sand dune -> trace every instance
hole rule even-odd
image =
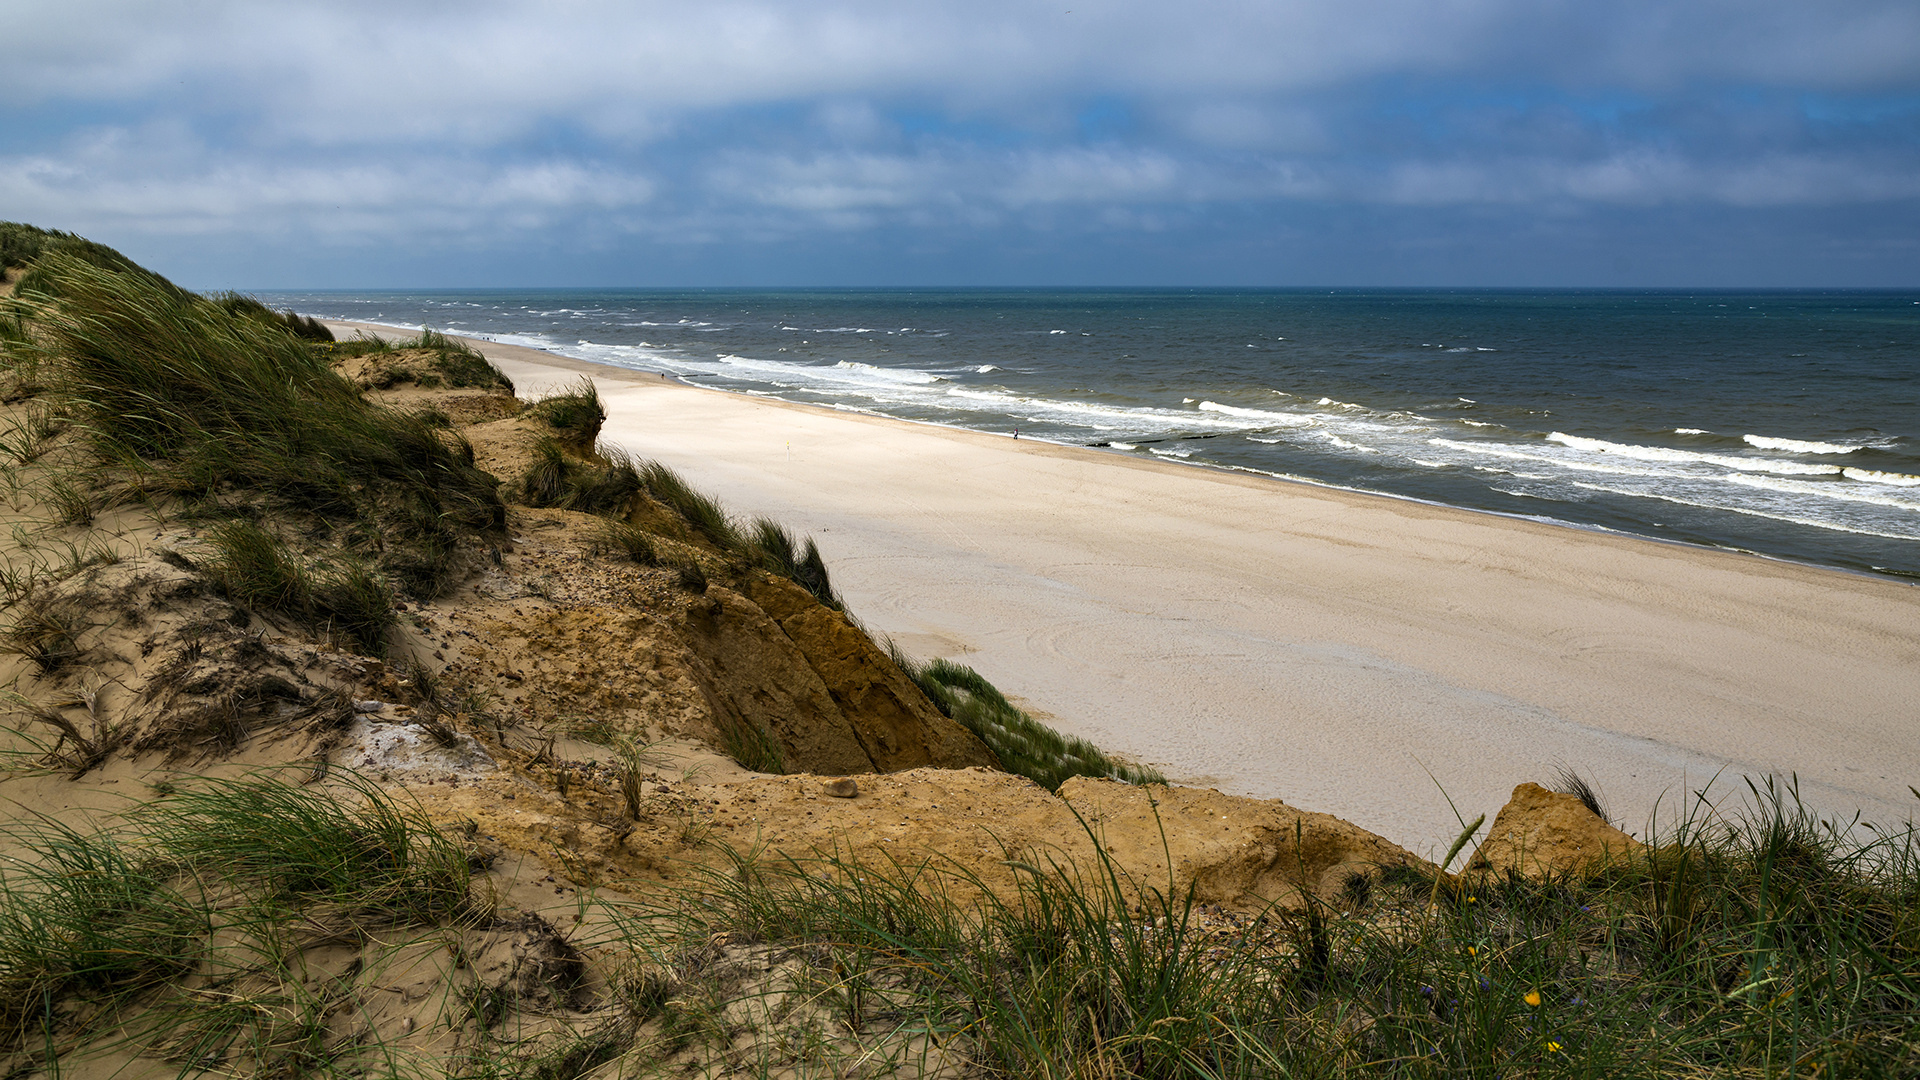
[[[612,413],[602,440],[668,463],[739,511],[767,515],[816,534],[850,610],[915,653],[960,658],[1061,728],[1190,781],[1336,814],[1421,852],[1443,845],[1460,829],[1448,799],[1467,817],[1497,808],[1517,781],[1546,779],[1563,763],[1599,781],[1626,827],[1640,833],[1663,794],[1667,813],[1718,774],[1713,791],[1735,798],[1742,774],[1797,773],[1804,797],[1824,810],[1890,825],[1920,810],[1907,785],[1920,780],[1920,590],[1896,581],[1294,484],[730,394],[482,342],[526,395],[592,372]]]

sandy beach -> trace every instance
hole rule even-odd
[[[591,373],[610,411],[602,443],[665,462],[742,514],[765,515],[816,535],[851,612],[916,655],[958,658],[1058,727],[1190,782],[1336,814],[1421,852],[1444,847],[1465,819],[1498,808],[1514,785],[1572,766],[1601,786],[1623,827],[1645,833],[1652,810],[1675,814],[1695,789],[1738,802],[1746,777],[1797,774],[1802,797],[1824,812],[1894,825],[1920,810],[1907,785],[1920,782],[1920,590],[1896,581],[1385,498],[730,394],[511,346],[476,341],[529,396]]]

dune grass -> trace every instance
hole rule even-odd
[[[305,940],[362,941],[377,931],[397,945],[409,940],[402,927],[457,927],[488,916],[469,891],[470,867],[464,849],[406,804],[351,776],[331,790],[288,784],[270,775],[184,785],[94,831],[43,817],[11,826],[0,842],[0,875],[0,1049],[59,1055],[120,1046],[198,1046],[195,1060],[252,1030],[257,1057],[286,1050],[292,1016],[282,1010],[304,990],[295,959]]]
[[[1006,771],[1025,776],[1052,791],[1074,776],[1109,778],[1137,784],[1167,782],[1157,770],[1113,761],[1091,743],[1055,731],[1011,704],[993,685],[972,668],[939,658],[921,664],[888,643],[891,657],[941,711],[972,731],[996,753]]]
[[[746,551],[746,544],[739,528],[716,500],[696,490],[672,469],[656,461],[648,461],[638,467],[646,494],[673,512],[702,539],[724,553],[737,554]]]
[[[750,530],[745,533],[745,540],[763,568],[793,581],[804,588],[823,604],[836,610],[844,610],[844,606],[832,587],[828,570],[814,540],[810,537],[800,542],[788,529],[768,519],[761,518],[754,521]]]
[[[550,437],[535,442],[532,461],[516,486],[516,495],[528,506],[573,510],[617,520],[629,514],[643,489],[643,483],[637,466],[622,453],[606,452],[595,455],[599,461],[586,461],[575,458],[558,439]]]
[[[336,340],[331,331],[318,321],[290,310],[274,311],[253,297],[233,292],[211,294],[208,299],[232,316],[255,319],[270,324],[276,324],[294,336],[310,342],[332,343]]]
[[[395,584],[418,596],[434,595],[448,583],[461,534],[500,529],[505,521],[494,478],[473,466],[471,448],[445,433],[444,417],[375,407],[277,320],[232,315],[219,303],[154,284],[153,275],[103,268],[58,249],[42,254],[30,273],[55,289],[34,294],[23,281],[20,305],[36,334],[34,343],[10,348],[4,363],[31,368],[104,469],[127,480],[131,490],[181,497],[221,513],[224,500],[257,501],[325,521],[339,543],[376,563]],[[350,593],[367,583],[350,573],[339,584]]]
[[[399,363],[387,372],[388,386],[411,380],[424,387],[483,388],[513,392],[513,383],[497,366],[465,341],[425,327],[416,338],[394,341],[362,332],[347,341],[324,345],[320,354],[328,359],[395,353],[405,351],[424,351],[432,354],[423,369]]]
[[[389,923],[449,923],[471,916],[475,910],[468,886],[471,871],[464,848],[431,824],[423,813],[372,784],[347,773],[330,793],[317,791],[270,777],[201,781],[145,809],[137,819],[147,842],[184,867],[237,885],[267,899],[319,904]]]
[[[591,449],[607,416],[596,386],[590,378],[582,377],[564,391],[540,398],[529,407],[529,413],[544,422],[561,441],[584,452]]]
[[[660,1025],[665,1002],[697,1000],[698,949],[719,934],[762,944],[770,956],[801,957],[850,1038],[845,1058],[813,1063],[823,1074],[849,1059],[884,1059],[920,1034],[963,1054],[967,1068],[993,1076],[1194,1078],[1251,1077],[1900,1077],[1920,1074],[1920,847],[1912,828],[1857,835],[1815,817],[1787,786],[1757,786],[1747,808],[1724,815],[1706,808],[1664,834],[1647,855],[1553,881],[1491,876],[1438,892],[1415,873],[1390,875],[1341,897],[1245,918],[1214,915],[1163,882],[1131,880],[1103,853],[1092,866],[1067,867],[1030,854],[1007,853],[1021,877],[1013,895],[991,895],[958,863],[852,862],[841,856],[774,862],[743,854],[638,913],[621,944],[655,980],[650,1006],[630,1005],[635,1021]],[[757,983],[708,1008],[776,1020],[786,990]],[[1673,903],[1681,868],[1690,876],[1684,906]]]

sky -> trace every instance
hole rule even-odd
[[[0,0],[9,61],[0,67],[0,216],[100,239],[193,288],[932,285],[1903,287],[1920,285],[1920,3],[1915,0],[1055,0],[698,0],[459,0]]]

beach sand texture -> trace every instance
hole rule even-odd
[[[738,513],[768,516],[815,535],[852,613],[917,656],[948,656],[972,666],[1056,727],[1162,769],[1172,778],[1339,815],[1426,855],[1444,848],[1467,818],[1497,809],[1518,781],[1548,782],[1563,764],[1599,783],[1624,828],[1644,835],[1650,811],[1676,815],[1697,789],[1738,801],[1744,776],[1797,773],[1803,798],[1823,811],[1891,826],[1920,811],[1908,784],[1920,784],[1920,589],[1895,581],[1366,495],[713,391],[516,347],[476,341],[528,397],[592,373],[610,412],[602,442],[669,464]]]

